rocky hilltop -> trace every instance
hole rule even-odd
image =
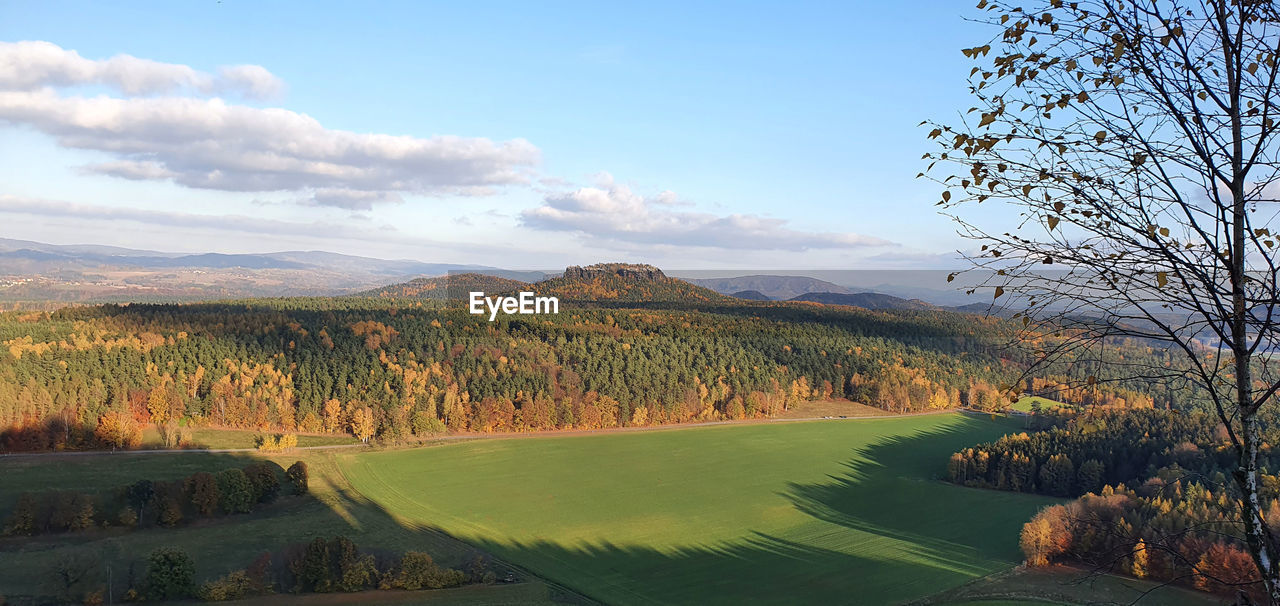
[[[568,266],[562,277],[572,280],[590,280],[610,276],[615,276],[626,279],[643,280],[663,280],[667,278],[660,269],[651,265],[643,264],[613,263],[602,263],[586,266]]]
[[[659,268],[645,264],[619,263],[602,263],[586,266],[570,266],[559,276],[530,285],[531,290],[542,296],[556,296],[568,301],[646,302],[666,302],[700,303],[725,301],[729,298],[715,292],[666,275]]]

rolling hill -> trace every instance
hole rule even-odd
[[[499,276],[469,272],[442,276],[417,278],[407,282],[390,285],[357,293],[351,296],[360,297],[426,299],[437,300],[465,300],[473,290],[488,293],[500,293],[514,291],[525,287],[529,283]]]
[[[772,299],[766,295],[756,290],[745,290],[733,293],[730,296],[735,298],[748,300],[761,301],[771,301]]]
[[[437,276],[451,272],[477,271],[530,281],[545,278],[543,272],[508,272],[477,265],[420,262],[411,260],[388,260],[318,251],[290,251],[256,254],[232,254],[212,253],[188,254],[92,245],[59,245],[0,238],[0,303],[47,302],[127,302],[188,301],[226,298],[340,295],[370,289],[418,275]]]
[[[809,293],[792,298],[790,301],[819,303],[829,305],[841,305],[852,306],[875,310],[894,309],[923,310],[933,310],[941,309],[927,302],[915,299],[910,300],[880,293],[869,292],[845,294],[839,293],[821,292],[823,293]]]
[[[688,282],[728,295],[744,291],[756,291],[774,300],[788,300],[801,295],[815,292],[848,294],[853,292],[847,288],[827,281],[805,276],[775,275],[750,275],[725,278],[687,278]]]
[[[563,300],[582,301],[654,302],[686,302],[695,303],[729,301],[729,297],[686,281],[667,276],[659,269],[650,265],[617,263],[606,263],[582,267],[570,265],[561,276],[533,284],[528,289],[542,296],[556,296]]]

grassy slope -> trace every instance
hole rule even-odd
[[[985,571],[1006,568],[1017,560],[1016,529],[1046,499],[953,487],[933,480],[951,450],[1022,426],[1018,423],[944,415],[914,418],[717,427],[644,433],[467,442],[410,451],[310,453],[272,457],[282,467],[301,457],[309,462],[316,501],[288,501],[266,511],[173,530],[113,531],[0,541],[0,595],[37,595],[52,564],[70,553],[113,560],[116,581],[155,547],[180,544],[194,555],[201,580],[241,567],[263,550],[314,537],[347,534],[366,547],[428,550],[446,565],[458,565],[475,552],[473,547],[432,530],[439,527],[567,583],[620,603],[734,601],[880,603],[930,595],[927,605],[1018,595],[1058,595],[1066,582],[1024,582],[1018,574],[967,586],[960,597],[951,589]],[[163,479],[247,464],[251,456],[194,453],[171,455],[121,455],[54,458],[0,458],[0,512],[7,512],[18,492],[45,488],[88,490],[116,487],[143,477]],[[298,604],[397,603],[549,604],[557,592],[533,577],[524,584],[427,595],[313,596]],[[390,474],[401,490],[393,492],[375,481]],[[341,469],[374,498],[371,502],[352,488]],[[1082,595],[1062,602],[1088,603],[1101,595]],[[397,493],[412,493],[419,504],[402,501]]]
[[[960,488],[936,481],[948,454],[961,447],[994,438],[1012,428],[1002,422],[951,415],[914,418],[717,427],[616,435],[471,442],[427,449],[336,456],[355,489],[404,518],[437,527],[610,604],[735,603],[745,600],[831,602],[887,603],[923,597],[1015,564],[1020,558],[1016,541],[1020,525],[1049,500],[1041,497]]]
[[[275,550],[319,536],[348,535],[362,547],[426,551],[446,566],[461,566],[478,552],[474,547],[429,529],[407,528],[380,508],[351,491],[328,453],[314,452],[267,457],[283,467],[300,458],[308,462],[314,499],[288,499],[254,514],[225,517],[173,529],[149,529],[125,533],[117,529],[84,533],[40,536],[33,539],[0,538],[0,594],[9,598],[9,603],[21,603],[16,597],[46,594],[45,582],[55,563],[69,556],[89,557],[99,563],[92,573],[96,583],[106,586],[109,563],[117,588],[127,576],[130,562],[141,572],[144,557],[156,547],[179,546],[192,554],[200,582],[245,566],[264,550]],[[197,471],[212,471],[241,466],[263,457],[208,453],[148,455],[136,454],[63,457],[28,457],[0,458],[0,512],[9,512],[20,491],[52,489],[91,491],[114,488],[141,479],[176,479]],[[497,603],[550,604],[553,590],[534,577],[518,586],[460,592],[437,596],[403,596],[410,603]]]
[[[1021,398],[1010,407],[1014,410],[1024,412],[1031,412],[1033,403],[1039,403],[1042,409],[1046,410],[1055,407],[1064,406],[1061,402],[1037,396],[1028,396]]]

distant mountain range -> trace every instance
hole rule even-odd
[[[855,306],[873,310],[892,309],[937,310],[942,308],[921,300],[915,299],[910,300],[886,294],[870,292],[856,293],[824,293],[809,293],[795,297],[789,300],[835,305]]]
[[[770,275],[749,275],[736,277],[716,278],[685,278],[688,282],[725,294],[732,295],[746,291],[753,291],[773,300],[788,300],[800,295],[811,293],[830,293],[851,294],[852,290],[831,282],[804,276]]]
[[[388,260],[318,251],[291,251],[256,254],[187,254],[94,245],[56,245],[22,240],[0,239],[0,303],[31,302],[180,301],[254,297],[299,296],[324,296],[349,294],[420,276],[438,276],[454,272],[482,272],[526,280],[544,279],[542,272],[513,272],[480,265],[422,262],[410,260]]]
[[[479,273],[466,273],[435,277],[426,277],[365,291],[351,295],[364,297],[465,300],[472,290],[493,294],[529,290],[538,294],[556,296],[566,300],[637,302],[723,302],[735,299],[754,301],[774,301],[758,290],[737,291],[726,296],[690,281],[670,277],[656,267],[636,264],[610,263],[583,267],[571,266],[560,275],[532,283]],[[945,309],[920,300],[912,300],[874,292],[809,292],[791,298],[785,301],[852,306],[875,310],[896,309],[923,310]],[[746,276],[743,282],[774,286],[773,292],[785,292],[782,287],[840,287],[820,280],[783,276],[760,276]],[[723,288],[733,286],[733,280],[724,279],[715,283]],[[771,278],[780,279],[771,284]]]
[[[0,238],[0,304],[67,302],[187,301],[234,298],[293,296],[347,296],[432,299],[465,298],[471,290],[495,293],[527,289],[568,300],[637,301],[798,301],[879,309],[938,309],[924,299],[853,288],[810,276],[759,274],[731,277],[673,277],[652,266],[618,263],[568,267],[565,271],[514,271],[480,265],[389,260],[319,251],[290,251],[254,254],[188,254],[95,245],[59,245]],[[961,311],[986,311],[986,304],[948,307]],[[884,278],[887,274],[871,272],[871,279]]]
[[[171,253],[92,245],[56,245],[0,238],[0,272],[7,273],[20,269],[37,272],[103,268],[164,269],[175,268],[230,269],[324,269],[334,271],[355,271],[375,275],[437,275],[452,271],[463,271],[481,269],[497,269],[478,265],[428,263],[408,260],[388,260],[318,251],[291,251],[256,254],[225,254],[213,253],[193,254]]]

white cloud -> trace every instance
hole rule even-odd
[[[596,180],[599,187],[586,187],[570,192],[548,195],[541,206],[523,211],[521,218],[524,225],[534,229],[577,233],[586,237],[634,244],[709,247],[715,248],[801,251],[815,249],[842,249],[897,246],[882,239],[852,233],[810,232],[788,228],[785,220],[746,214],[718,215],[693,211],[676,211],[675,207],[688,205],[671,192],[663,192],[650,199],[635,193],[629,187],[614,183],[610,176],[604,174]]]
[[[254,65],[221,66],[216,74],[202,72],[185,65],[152,61],[123,54],[103,60],[86,59],[76,52],[45,41],[22,41],[18,42],[0,42],[0,90],[35,90],[46,86],[57,87],[96,85],[111,87],[128,95],[144,95],[177,92],[185,89],[207,94],[237,94],[256,99],[272,98],[283,92],[283,82],[263,67]]]
[[[342,208],[352,210],[369,210],[376,204],[391,203],[398,204],[403,202],[401,196],[393,192],[375,192],[344,189],[322,189],[314,192],[310,201],[316,205]]]
[[[258,217],[185,213],[70,203],[64,201],[0,194],[0,213],[13,213],[40,216],[68,218],[89,222],[122,221],[188,229],[205,229],[252,234],[310,236],[321,234],[339,237],[356,238],[368,237],[368,233],[361,230],[354,230],[342,225],[315,222],[309,223],[271,220]]]
[[[218,69],[218,77],[226,86],[238,88],[250,97],[260,99],[276,98],[283,94],[285,87],[284,82],[263,67],[256,65],[237,65],[233,66],[223,66]]]
[[[28,126],[56,138],[61,146],[107,153],[113,160],[82,167],[82,171],[135,180],[167,180],[191,188],[244,192],[298,192],[309,204],[368,210],[373,204],[402,202],[403,195],[491,195],[498,186],[529,183],[541,152],[523,138],[503,142],[447,135],[428,137],[359,133],[329,129],[310,116],[279,108],[260,108],[195,96],[135,96],[177,90],[211,91],[232,88],[253,96],[279,90],[279,80],[259,66],[228,66],[212,76],[182,65],[158,63],[123,55],[96,62],[46,42],[0,43],[0,123]],[[131,96],[123,98],[101,95],[89,97],[66,94],[58,88],[89,83],[108,84]]]

